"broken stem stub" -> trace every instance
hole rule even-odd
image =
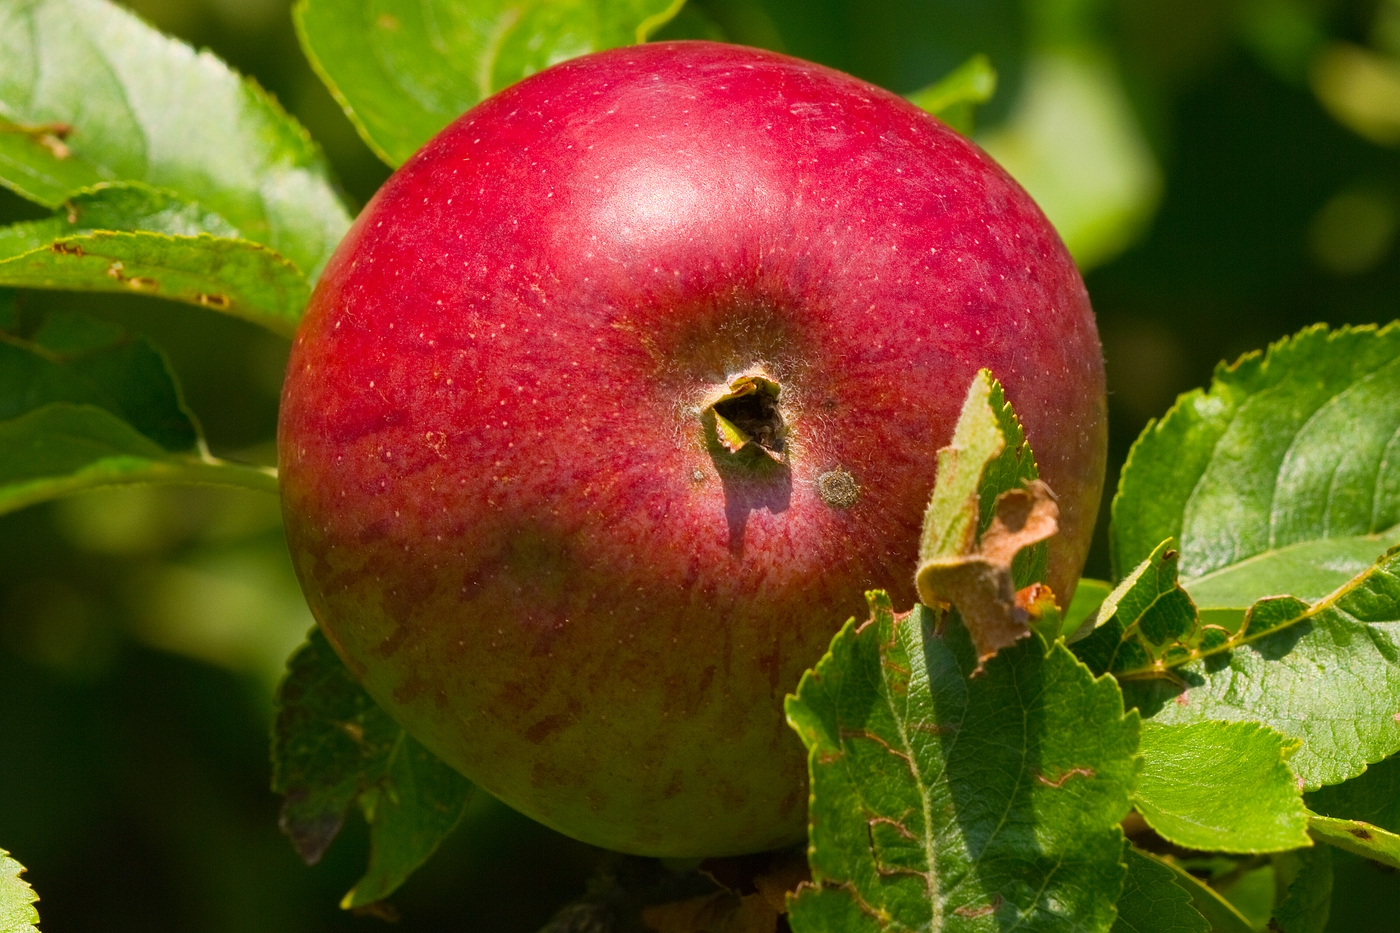
[[[778,404],[781,388],[777,382],[761,374],[744,374],[729,381],[728,391],[707,407],[715,416],[717,440],[721,446],[732,454],[738,454],[746,448],[758,451],[775,461],[783,461],[787,429]]]

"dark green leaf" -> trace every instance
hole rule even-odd
[[[1400,835],[1363,821],[1339,819],[1315,815],[1310,821],[1310,833],[1318,840],[1396,869],[1400,869]]]
[[[262,245],[243,239],[225,219],[165,192],[130,183],[99,186],[76,195],[51,219],[0,227],[0,285],[139,293],[185,301],[242,317],[290,337],[309,297],[309,282],[295,266]]]
[[[51,317],[30,344],[13,339],[0,343],[0,421],[11,419],[52,402],[86,403],[105,408],[169,453],[194,450],[199,433],[163,355],[144,338],[131,338],[116,326],[73,314]]]
[[[1289,594],[1310,603],[1334,591],[1400,539],[1400,458],[1392,454],[1400,423],[1400,324],[1381,329],[1313,327],[1217,371],[1209,392],[1191,392],[1137,440],[1125,466],[1113,509],[1113,556],[1119,570],[1137,565],[1166,537],[1180,543],[1182,579],[1201,610],[1247,607],[1261,597]]]
[[[0,513],[99,486],[140,483],[170,483],[228,485],[254,489],[277,494],[277,479],[272,471],[234,464],[196,453],[172,454],[105,409],[90,405],[61,402],[43,406],[16,418],[0,422]]]
[[[684,0],[377,0],[300,0],[293,13],[304,51],[369,146],[392,166],[404,161],[457,116],[496,91],[560,61],[602,49],[641,42],[678,12]]]
[[[1177,581],[1178,552],[1170,539],[1163,542],[1111,592],[1097,610],[1095,629],[1075,645],[1075,653],[1097,673],[1110,672],[1120,676],[1145,672],[1162,672],[1189,659],[1194,652],[1215,650],[1227,641],[1231,633],[1214,626],[1201,627],[1194,603]]]
[[[1250,610],[1242,630],[1226,650],[1176,668],[1170,675],[1155,679],[1124,681],[1127,699],[1155,722],[1178,724],[1211,720],[1260,722],[1304,743],[1290,764],[1308,789],[1341,782],[1360,774],[1366,766],[1400,750],[1400,656],[1393,633],[1400,620],[1400,548],[1350,584],[1312,606],[1288,597],[1261,601]]]
[[[309,136],[270,96],[211,55],[159,34],[122,8],[103,0],[13,0],[0,8],[0,184],[55,209],[80,190],[105,181],[140,181],[168,190],[225,218],[245,238],[269,246],[313,279],[349,225],[349,214],[334,190],[324,158]]]
[[[1187,849],[1239,853],[1284,851],[1309,845],[1308,817],[1299,786],[1287,763],[1301,744],[1266,727],[1246,722],[1228,723],[1213,721],[1171,726],[1149,721],[1142,726],[1141,747],[1144,762],[1134,793],[1134,805],[1149,825],[1162,837]]]
[[[1324,933],[1330,912],[1333,884],[1332,852],[1327,846],[1316,846],[1275,860],[1275,872],[1287,871],[1291,878],[1280,878],[1279,889],[1285,892],[1281,901],[1274,907],[1269,929],[1278,933]]]
[[[116,326],[77,315],[56,315],[48,319],[30,342],[0,334],[0,513],[95,486],[129,483],[169,482],[235,485],[276,492],[274,472],[231,464],[209,456],[164,356],[145,339],[132,337]]]
[[[0,848],[0,933],[38,933],[35,925],[40,921],[34,905],[38,897],[29,884],[19,877],[26,870],[4,850]]]
[[[10,288],[0,287],[0,332],[12,332],[18,329],[20,321],[19,313],[18,294],[15,290]]]
[[[1179,887],[1189,894],[1193,908],[1205,919],[1213,933],[1254,933],[1254,928],[1239,910],[1212,888],[1171,860],[1133,850],[1137,854],[1169,872]]]
[[[986,55],[978,54],[938,81],[907,96],[910,101],[926,111],[940,118],[952,128],[965,135],[971,135],[977,106],[988,102],[996,92],[997,74]]]
[[[1113,924],[1113,902],[1124,878],[1122,820],[1136,769],[1137,721],[1123,712],[1117,687],[1109,677],[1097,680],[1060,644],[1047,651],[1039,637],[1027,638],[997,655],[976,678],[977,657],[968,634],[956,618],[921,606],[897,616],[884,593],[873,593],[869,623],[847,623],[826,655],[787,701],[788,718],[808,748],[811,784],[809,857],[814,881],[792,901],[790,921],[796,933],[823,930],[995,929],[1103,931]]]
[[[1133,849],[1128,849],[1127,856],[1128,873],[1117,905],[1118,915],[1110,933],[1210,933],[1211,926],[1194,907],[1189,893],[1176,882],[1174,873],[1168,868]]]
[[[280,825],[309,864],[317,861],[338,832],[350,805],[357,801],[370,827],[371,851],[367,873],[343,899],[343,908],[362,906],[385,898],[427,859],[459,821],[473,793],[473,785],[427,751],[399,727],[354,680],[319,630],[312,630],[307,643],[290,658],[287,676],[279,687],[273,739],[273,789],[285,795]]]

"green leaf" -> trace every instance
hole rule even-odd
[[[976,678],[977,657],[969,636],[956,617],[918,606],[909,614],[895,615],[887,594],[873,592],[868,623],[847,622],[815,669],[806,673],[786,706],[788,719],[808,749],[811,794],[809,858],[813,881],[791,901],[790,925],[796,933],[825,930],[989,929],[1104,931],[1114,922],[1113,902],[1124,878],[1122,820],[1136,771],[1137,720],[1124,712],[1112,678],[1095,679],[1065,648],[1030,637],[999,653]]]
[[[1239,910],[1212,888],[1171,860],[1136,850],[1131,850],[1136,854],[1169,872],[1179,887],[1187,892],[1196,911],[1205,919],[1213,933],[1254,933],[1254,928]]]
[[[1333,886],[1332,852],[1326,846],[1316,846],[1275,860],[1276,872],[1287,868],[1292,876],[1286,885],[1280,884],[1280,889],[1285,891],[1282,900],[1274,907],[1269,929],[1278,933],[1325,933],[1329,916]]]
[[[33,905],[39,898],[31,886],[19,877],[25,870],[21,864],[12,858],[6,850],[0,848],[0,933],[38,933],[36,926],[40,917]]]
[[[994,469],[1008,445],[990,396],[996,383],[988,369],[978,371],[970,385],[950,444],[938,450],[936,482],[924,519],[919,554],[920,562],[965,553],[977,533],[986,529],[979,519],[984,514],[990,522],[990,506],[998,491],[996,478],[1001,471]]]
[[[0,285],[139,293],[174,299],[216,309],[251,321],[291,337],[309,297],[309,282],[294,265],[262,245],[239,238],[239,232],[220,216],[170,194],[135,183],[103,184],[74,195],[53,218],[0,227]]]
[[[1301,744],[1267,727],[1247,722],[1227,723],[1212,721],[1170,726],[1150,721],[1143,725],[1140,747],[1144,762],[1134,793],[1134,803],[1141,816],[1162,838],[1188,849],[1237,853],[1280,852],[1309,845],[1307,810],[1302,801],[1301,790],[1287,763]]]
[[[54,403],[0,423],[0,514],[69,494],[103,486],[154,483],[229,485],[277,494],[276,472],[231,463],[199,453],[171,454],[108,411],[94,406]]]
[[[1399,547],[1380,560],[1373,569],[1313,606],[1287,596],[1263,600],[1250,609],[1241,631],[1220,652],[1173,669],[1170,677],[1124,680],[1125,697],[1156,723],[1183,724],[1208,720],[1260,722],[1304,743],[1290,764],[1307,789],[1339,783],[1360,774],[1367,766],[1400,750],[1400,723],[1394,718],[1400,706],[1400,655],[1394,637],[1400,618],[1400,551]]]
[[[140,181],[170,191],[227,219],[246,239],[267,245],[314,279],[349,225],[350,216],[335,190],[324,158],[303,128],[254,83],[239,76],[215,57],[157,33],[129,12],[105,0],[13,0],[0,8],[0,184],[55,209],[79,191],[104,181]]]
[[[306,862],[315,863],[338,833],[350,804],[358,803],[370,827],[371,852],[367,872],[342,901],[346,909],[383,900],[432,854],[457,824],[473,794],[474,786],[409,737],[353,679],[318,628],[312,630],[306,643],[289,660],[287,675],[278,689],[273,740],[273,790],[285,795],[280,824]]]
[[[31,343],[12,338],[0,344],[0,421],[12,418],[53,402],[92,404],[108,410],[167,452],[191,451],[197,446],[198,430],[163,355],[144,338],[130,338],[120,328],[78,315],[61,315],[50,318]]]
[[[0,287],[0,332],[13,331],[18,329],[20,322],[20,316],[17,291],[9,288]]]
[[[1076,587],[1074,595],[1065,611],[1063,629],[1071,640],[1083,636],[1078,631],[1097,610],[1114,588],[1112,584],[1105,581],[1089,578],[1081,578]]]
[[[1364,773],[1343,783],[1319,789],[1308,795],[1307,804],[1317,814],[1336,818],[1359,820],[1379,826],[1392,832],[1400,832],[1400,757],[1392,757],[1369,766]]]
[[[146,340],[129,336],[119,327],[77,315],[56,315],[48,319],[30,342],[0,334],[0,513],[66,494],[103,485],[156,482],[206,483],[241,486],[276,492],[276,479],[273,471],[227,463],[209,455],[163,355]]]
[[[1400,802],[1400,758],[1392,757],[1372,765],[1361,775],[1338,785],[1322,788],[1308,795],[1308,804],[1314,812],[1311,827],[1314,837],[1394,868],[1400,868]]]
[[[1097,673],[1110,672],[1118,676],[1143,672],[1162,672],[1189,659],[1194,653],[1217,648],[1230,638],[1229,632],[1214,626],[1200,627],[1198,615],[1190,597],[1177,583],[1177,564],[1179,553],[1169,538],[1164,541],[1111,592],[1097,610],[1096,628],[1075,645],[1074,652]]]
[[[1311,834],[1316,839],[1396,869],[1400,869],[1400,835],[1360,820],[1347,820],[1314,815],[1310,823]]]
[[[938,451],[935,487],[925,514],[919,554],[920,563],[966,553],[969,543],[988,530],[994,517],[996,500],[1005,492],[1022,488],[1040,474],[1021,425],[1000,384],[986,368],[973,376],[950,444]],[[1018,554],[1012,569],[1016,589],[1044,579],[1048,550],[1043,542]]]
[[[906,96],[911,102],[942,120],[952,128],[965,135],[971,135],[977,106],[988,102],[996,92],[997,74],[986,54],[978,54],[938,81]]]
[[[1110,933],[1210,933],[1211,926],[1193,905],[1190,894],[1176,882],[1174,871],[1130,848],[1126,858],[1128,873],[1117,906],[1118,914]]]
[[[371,148],[391,166],[401,164],[456,117],[495,92],[555,63],[594,51],[641,42],[680,11],[683,0],[357,0],[300,0],[293,14],[305,54]]]
[[[1400,412],[1400,324],[1381,329],[1313,327],[1217,371],[1209,391],[1187,393],[1160,422],[1147,427],[1130,452],[1113,506],[1112,548],[1116,568],[1134,567],[1167,537],[1180,541],[1182,581],[1200,609],[1243,609],[1261,597],[1287,594],[1311,603],[1333,592],[1400,540],[1400,456],[1395,455]]]

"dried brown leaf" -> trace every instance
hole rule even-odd
[[[946,555],[929,560],[920,567],[915,581],[922,601],[932,607],[950,604],[956,607],[969,631],[982,663],[1030,632],[1027,608],[1018,606],[1011,565],[1017,553],[1050,537],[1058,530],[1058,508],[1052,492],[1044,482],[1032,479],[1021,489],[1008,490],[996,499],[993,521],[974,546],[970,541],[963,554]]]
[[[645,908],[642,912],[642,918],[647,928],[655,933],[775,933],[780,915],[762,894],[739,895],[727,890],[704,896]]]

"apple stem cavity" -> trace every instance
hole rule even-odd
[[[746,449],[757,450],[775,462],[783,462],[787,428],[778,403],[781,387],[776,381],[761,373],[749,373],[730,379],[727,392],[705,408],[714,415],[717,440],[721,446],[731,454],[737,455]]]

